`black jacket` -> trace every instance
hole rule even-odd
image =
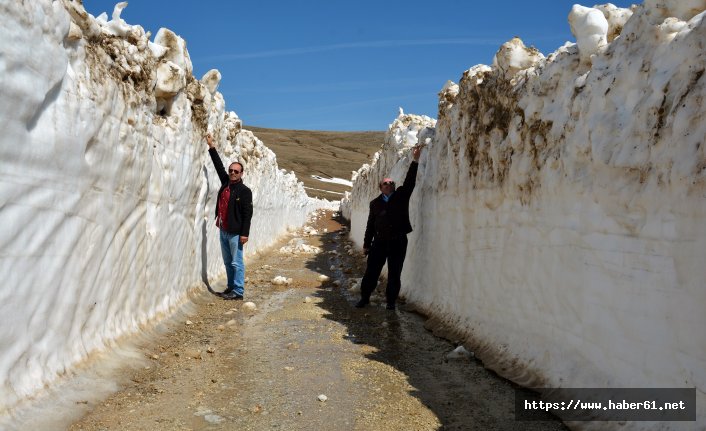
[[[218,205],[222,193],[226,187],[230,187],[230,195],[227,212],[227,232],[233,234],[249,237],[249,233],[253,211],[252,194],[251,190],[241,182],[230,184],[229,176],[226,171],[215,148],[210,148],[209,153],[222,184],[221,188],[219,189],[215,213],[218,217]]]
[[[418,163],[413,161],[409,168],[405,179],[403,185],[396,189],[387,202],[383,200],[382,194],[370,202],[370,209],[365,232],[363,247],[367,249],[371,247],[373,240],[388,240],[401,236],[413,231],[409,218],[409,200],[415,186]]]

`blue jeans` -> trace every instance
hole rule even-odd
[[[244,296],[245,268],[243,257],[243,244],[240,243],[240,235],[233,234],[220,230],[220,239],[222,255],[226,269],[227,279],[227,285],[228,289],[232,289],[233,293]]]

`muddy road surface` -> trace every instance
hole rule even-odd
[[[364,274],[365,258],[350,249],[346,227],[334,212],[319,212],[304,229],[290,234],[269,250],[248,261],[245,301],[226,301],[205,291],[195,297],[194,312],[178,321],[174,329],[141,348],[147,365],[124,370],[128,375],[120,391],[101,401],[89,404],[89,413],[69,428],[73,431],[86,430],[428,430],[565,430],[561,422],[517,422],[514,416],[514,385],[483,368],[472,356],[448,357],[457,346],[424,330],[424,317],[409,311],[402,303],[395,312],[386,310],[383,297],[378,296],[368,308],[354,309],[357,293],[348,289]],[[289,284],[275,284],[271,281],[281,275]],[[225,288],[223,280],[213,283],[216,291]],[[256,310],[247,310],[247,301],[254,302]]]

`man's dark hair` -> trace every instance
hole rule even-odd
[[[229,170],[232,166],[232,165],[236,164],[240,166],[241,172],[242,173],[244,172],[244,168],[242,164],[243,163],[237,162],[232,162],[229,166]]]

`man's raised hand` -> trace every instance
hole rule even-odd
[[[412,154],[413,160],[416,162],[420,161],[419,160],[422,148],[421,146],[415,146],[413,149]]]

